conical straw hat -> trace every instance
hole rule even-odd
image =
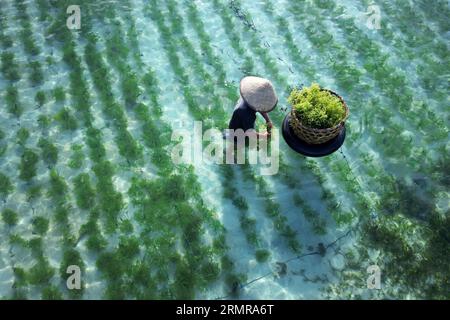
[[[248,76],[243,78],[240,83],[240,92],[242,97],[249,106],[255,110],[261,112],[268,112],[272,111],[275,107],[277,103],[278,99],[273,86],[269,80],[262,78],[252,76]]]

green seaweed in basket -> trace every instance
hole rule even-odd
[[[313,83],[310,87],[306,87],[300,90],[296,89],[293,90],[288,98],[288,101],[292,106],[299,120],[306,126],[319,129],[334,127],[342,121],[345,117],[345,109],[340,99],[329,92],[322,89],[317,83]]]

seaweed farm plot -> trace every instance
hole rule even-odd
[[[236,0],[144,0],[100,1],[4,0],[0,2],[0,298],[11,299],[448,299],[450,290],[449,97],[449,1],[412,1],[325,0],[309,1],[285,0],[246,1]],[[205,140],[187,145],[191,156],[176,158],[180,146],[211,129],[221,133],[214,156],[225,154],[221,132],[227,128],[241,92],[240,80],[248,75],[271,80],[279,101],[276,108],[269,113],[274,129],[269,137],[271,162],[263,164],[243,163],[196,161],[208,145]],[[295,115],[291,101],[308,110],[308,120],[327,129],[345,120],[345,144],[325,157],[307,157],[291,150],[281,133],[285,117]],[[314,83],[312,91],[324,105],[333,103],[334,119],[312,109],[318,99],[313,94],[306,103],[301,93]],[[348,118],[336,96],[329,98],[322,88],[338,94],[350,109]],[[261,136],[267,129],[262,116],[257,113],[256,128]]]

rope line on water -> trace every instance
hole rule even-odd
[[[342,239],[348,236],[353,230],[349,229],[348,231],[330,243],[325,246],[323,246],[323,250],[311,252],[293,257],[281,262],[276,262],[277,265],[286,265],[290,262],[301,259],[308,256],[319,255],[323,257],[327,249],[333,246]],[[243,284],[239,284],[236,286],[236,290],[241,290],[258,281],[273,275],[275,276],[281,273],[278,271],[270,271],[270,272],[249,281]],[[234,296],[236,293],[232,292],[227,295],[215,298],[215,300],[222,300]]]

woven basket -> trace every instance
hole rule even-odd
[[[321,144],[326,142],[338,136],[340,132],[345,124],[345,122],[349,115],[349,111],[347,106],[344,100],[339,95],[332,91],[327,89],[321,89],[327,91],[336,96],[340,99],[345,109],[345,117],[340,123],[335,126],[330,128],[320,129],[313,128],[309,127],[303,125],[297,117],[294,109],[291,110],[290,115],[290,125],[294,132],[297,137],[306,142],[310,144]]]

